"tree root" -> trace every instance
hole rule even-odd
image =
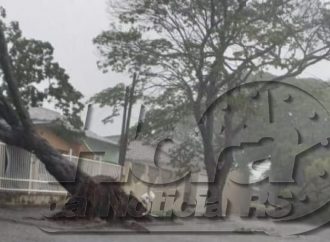
[[[139,219],[147,217],[147,210],[141,201],[131,194],[126,194],[122,188],[120,183],[116,182],[111,178],[106,176],[95,176],[87,180],[78,187],[77,192],[70,197],[62,210],[53,216],[54,219],[64,218],[69,219],[91,219],[100,218],[108,220],[130,218]]]

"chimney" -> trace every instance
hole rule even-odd
[[[86,117],[84,128],[85,132],[86,131],[90,130],[91,123],[93,110],[92,104],[89,104],[88,107]]]

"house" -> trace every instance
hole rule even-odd
[[[88,152],[90,151],[86,146],[82,144],[80,139],[82,134],[75,130],[68,124],[63,116],[59,113],[55,111],[40,107],[29,108],[29,113],[32,121],[35,126],[37,131],[39,135],[48,141],[56,150],[65,155],[79,156],[81,152]]]
[[[131,140],[128,144],[127,150],[126,153],[126,162],[131,162],[136,164],[147,165],[151,167],[155,167],[155,161],[156,145],[152,144],[148,144],[148,143],[142,140]],[[170,153],[169,155],[169,150],[171,146],[171,144],[164,144],[160,150],[159,163],[158,163],[161,167],[165,168],[170,169],[172,165],[170,164],[171,160]],[[114,143],[119,144],[120,142],[120,135],[113,135],[115,136],[110,136],[104,137],[104,138],[113,142]]]
[[[29,109],[30,116],[33,123],[36,127],[38,134],[44,138],[57,150],[62,154],[76,156],[78,157],[96,160],[114,163],[118,163],[119,151],[118,144],[115,142],[99,136],[91,131],[87,130],[86,131],[76,130],[67,122],[64,116],[57,112],[43,107],[34,107]]]
[[[101,137],[90,131],[83,131],[75,129],[70,125],[62,115],[57,112],[41,107],[36,108],[29,108],[29,114],[38,134],[50,143],[50,145],[62,154],[67,155],[67,159],[73,161],[79,161],[79,165],[82,170],[90,175],[102,174],[114,177],[119,176],[120,170],[117,165],[103,163],[106,162],[118,163],[118,145],[112,141]],[[20,148],[0,143],[0,191],[5,191],[36,192],[46,193],[67,194],[64,190],[48,172],[45,166],[37,160],[33,154]],[[105,162],[94,162],[95,160],[103,161]]]
[[[95,160],[102,160],[108,162],[114,163],[118,163],[119,159],[119,147],[118,143],[109,139],[102,137],[99,136],[93,132],[86,129],[85,133],[85,137],[83,138],[83,142],[85,146],[89,150],[89,154],[88,152],[83,152],[82,151],[81,156],[88,158],[91,158]],[[89,156],[91,155],[92,157]]]
[[[164,143],[157,151],[157,144],[150,144],[142,140],[130,140],[126,153],[125,165],[129,166],[133,174],[132,174],[128,184],[130,191],[134,193],[135,196],[143,198],[158,191],[171,190],[177,190],[177,199],[188,199],[189,195],[188,193],[190,188],[187,185],[187,180],[176,181],[176,168],[172,166],[171,160],[170,149],[173,144],[169,143]],[[119,143],[120,139],[120,136],[111,136],[105,138]]]

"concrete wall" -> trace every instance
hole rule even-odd
[[[60,207],[64,205],[67,199],[67,195],[55,194],[50,194],[46,193],[42,194],[38,193],[39,194],[29,194],[25,192],[5,192],[1,191],[0,194],[0,206],[48,206],[52,203],[56,203],[58,207]]]

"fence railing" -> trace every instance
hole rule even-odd
[[[43,163],[38,160],[34,155],[22,149],[4,144],[0,142],[0,191],[12,191],[34,193],[43,193],[64,194],[68,193],[65,190],[46,169]],[[81,170],[92,176],[99,175],[104,175],[112,177],[115,179],[119,179],[121,175],[122,170],[121,166],[105,162],[80,158],[79,157],[64,155],[68,160],[78,165]]]

